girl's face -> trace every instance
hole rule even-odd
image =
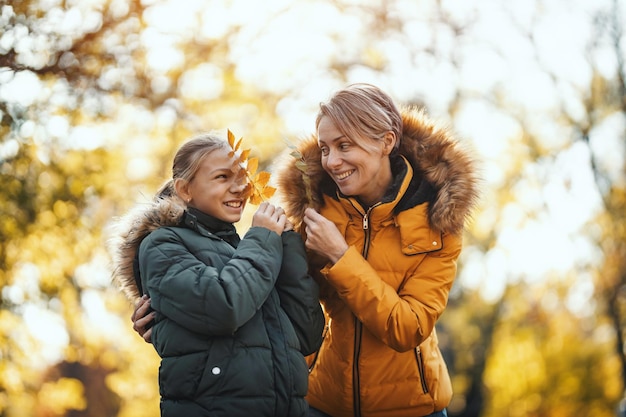
[[[225,222],[234,223],[240,220],[245,204],[245,199],[243,194],[246,184],[245,176],[241,172],[234,156],[229,156],[230,148],[215,149],[205,157],[195,175],[186,186],[181,187],[181,197],[187,201],[191,198],[188,205]]]
[[[321,162],[324,169],[332,178],[344,195],[357,197],[367,204],[372,205],[380,201],[392,181],[392,177],[389,156],[394,143],[393,134],[371,147],[364,148],[358,145],[356,141],[363,141],[368,140],[363,138],[348,138],[342,134],[328,117],[324,116],[320,121],[318,127],[318,144],[322,152]]]

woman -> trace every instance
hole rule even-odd
[[[126,220],[118,242],[114,278],[134,302],[144,293],[151,299],[142,305],[153,310],[148,316],[153,321],[150,339],[162,359],[159,371],[162,416],[210,417],[257,416],[307,416],[307,365],[303,356],[318,350],[325,319],[318,300],[318,286],[308,274],[304,246],[300,235],[294,232],[282,209],[263,202],[253,217],[250,230],[240,239],[233,224],[240,220],[245,203],[246,182],[238,159],[226,141],[214,136],[204,135],[184,143],[174,158],[172,179],[159,192],[154,202],[131,212]]]
[[[307,399],[311,407],[310,416],[355,417],[393,417],[444,416],[452,395],[450,379],[438,345],[434,324],[443,312],[456,274],[456,262],[461,250],[464,224],[477,200],[477,182],[473,160],[445,131],[430,121],[418,109],[408,109],[400,113],[389,96],[378,88],[367,84],[356,84],[339,91],[326,103],[321,104],[316,121],[317,136],[300,144],[297,153],[301,158],[293,159],[278,174],[278,186],[290,219],[306,238],[310,267],[320,285],[320,297],[330,324],[320,350],[312,359]]]

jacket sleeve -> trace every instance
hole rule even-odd
[[[456,262],[461,250],[462,237],[449,234],[442,234],[443,244],[440,250],[425,253],[414,256],[419,264],[414,271],[408,273],[401,287],[398,291],[383,281],[377,273],[355,247],[351,246],[341,259],[333,265],[325,267],[322,271],[328,282],[336,291],[362,323],[380,340],[395,350],[402,352],[418,347],[431,333],[437,320],[443,312],[447,304],[449,292],[456,275],[457,266]]]
[[[231,258],[226,260],[224,266],[220,269],[203,262],[190,251],[177,233],[169,228],[162,228],[150,234],[142,243],[140,249],[140,267],[143,281],[151,300],[151,305],[156,311],[192,331],[210,335],[230,335],[249,320],[263,304],[272,290],[279,272],[282,255],[282,245],[279,235],[265,228],[252,228],[241,241]],[[207,251],[215,243],[207,239]]]
[[[282,234],[283,258],[281,269],[276,285],[282,307],[293,325],[301,345],[301,351],[305,356],[314,352],[320,347],[322,340],[322,334],[325,323],[324,315],[319,300],[319,286],[308,273],[307,259],[303,241],[298,233],[291,231]]]

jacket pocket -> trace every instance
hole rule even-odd
[[[442,408],[447,406],[451,399],[452,395],[452,386],[445,361],[439,348],[435,331],[433,329],[433,335],[420,345],[420,350],[422,359],[424,374],[424,381],[428,389],[429,394],[435,401],[437,408]]]
[[[200,353],[196,353],[163,358],[159,370],[159,385],[161,396],[172,399],[194,399],[206,364],[206,352]]]
[[[420,346],[417,346],[414,350],[418,372],[420,380],[423,393],[426,394],[429,392],[428,383],[427,385],[426,378],[425,365],[423,355]]]

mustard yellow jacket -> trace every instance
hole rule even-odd
[[[463,227],[478,197],[475,162],[470,153],[451,137],[449,132],[432,121],[419,109],[404,109],[403,114],[404,129],[399,151],[392,155],[393,183],[381,202],[367,210],[354,198],[341,195],[321,167],[316,138],[312,137],[299,143],[298,151],[278,173],[278,183],[284,205],[294,224],[300,227],[304,208],[312,206],[337,225],[350,247],[339,261],[331,265],[320,256],[309,254],[311,273],[316,273],[320,288],[320,298],[328,320],[327,333],[318,354],[313,356],[307,399],[310,405],[335,417],[412,417],[425,416],[448,406],[452,396],[452,389],[447,368],[438,346],[435,323],[444,311],[457,270],[457,259],[461,251]]]

